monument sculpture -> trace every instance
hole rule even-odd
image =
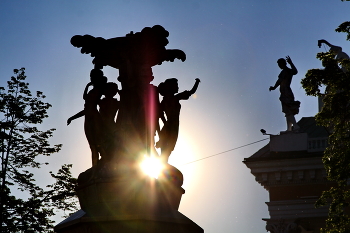
[[[185,62],[186,56],[183,51],[176,49],[167,49],[169,32],[159,25],[147,27],[136,33],[130,32],[126,36],[107,39],[85,35],[77,35],[72,37],[71,44],[76,47],[81,48],[81,53],[90,54],[93,58],[92,62],[94,66],[90,73],[90,81],[86,86],[83,96],[85,102],[84,109],[71,117],[67,121],[68,126],[73,120],[84,116],[85,120],[84,125],[85,134],[90,146],[92,157],[92,167],[79,175],[77,191],[80,204],[82,209],[56,226],[55,231],[59,233],[116,232],[128,233],[145,232],[204,232],[200,227],[178,211],[181,197],[184,192],[182,187],[183,177],[180,171],[167,163],[168,159],[176,144],[179,128],[180,100],[186,100],[197,91],[200,80],[196,79],[194,86],[191,90],[178,93],[177,79],[167,79],[157,87],[150,83],[153,79],[152,67],[161,64],[166,61],[174,62],[175,58]],[[145,155],[152,157],[160,158],[163,163],[163,169],[158,179],[150,178],[141,172],[139,165]],[[117,83],[108,82],[102,71],[104,66],[110,66],[119,70],[118,80],[121,85],[120,90]],[[156,144],[154,138],[157,132],[160,139]],[[157,153],[156,146],[161,149],[161,156]],[[160,120],[164,126],[160,129]],[[161,103],[159,95],[163,96]],[[114,98],[118,94],[120,99]]]
[[[282,106],[282,111],[285,115],[287,124],[287,132],[291,132],[292,130],[296,132],[301,128],[296,124],[295,115],[299,113],[300,101],[295,101],[293,93],[290,86],[292,79],[293,75],[296,75],[298,72],[291,59],[288,55],[286,59],[280,58],[277,62],[279,67],[282,69],[274,86],[270,86],[269,91],[274,90],[279,86],[280,88],[280,99]],[[288,62],[291,68],[286,67]]]
[[[319,40],[318,41],[318,47],[321,48],[322,44],[325,44],[329,46],[330,47],[329,51],[333,53],[335,56],[334,58],[338,61],[342,61],[344,59],[349,59],[349,57],[346,53],[342,51],[342,47],[333,45],[331,44],[327,41],[323,39]],[[346,68],[341,66],[341,69],[345,72],[347,72],[347,70]]]

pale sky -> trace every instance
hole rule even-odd
[[[315,57],[317,53],[326,50],[317,46],[317,40],[326,39],[332,44],[343,47],[343,51],[350,54],[350,45],[344,34],[337,33],[333,30],[341,23],[349,20],[350,3],[337,0],[297,0],[291,1],[271,0],[267,1],[255,0],[223,0],[219,1],[191,0],[164,1],[155,0],[45,1],[34,0],[30,1],[2,0],[0,6],[0,87],[13,75],[12,69],[25,67],[31,91],[42,90],[53,107],[49,111],[50,117],[42,124],[43,129],[57,128],[51,143],[63,143],[63,150],[48,160],[52,164],[42,169],[42,174],[50,170],[56,171],[62,163],[72,163],[74,177],[91,166],[90,151],[83,130],[83,119],[76,120],[66,127],[67,118],[83,109],[84,102],[82,96],[85,85],[89,82],[89,73],[92,68],[92,58],[70,44],[70,38],[75,35],[89,34],[98,37],[109,38],[123,36],[131,31],[138,32],[143,28],[159,24],[170,32],[168,49],[182,49],[187,55],[187,61],[168,63],[153,68],[155,79],[152,83],[156,85],[168,78],[178,78],[180,91],[192,88],[195,77],[201,80],[196,96],[182,103],[178,144],[169,161],[184,174],[185,182],[183,186],[186,192],[183,196],[179,210],[209,233],[251,232],[260,233],[266,232],[264,218],[269,218],[267,207],[268,192],[256,182],[250,171],[242,162],[244,158],[249,157],[269,141],[266,141],[186,165],[183,164],[263,139],[260,129],[264,128],[268,133],[277,134],[286,128],[284,115],[281,111],[278,90],[269,93],[268,88],[274,84],[280,71],[276,63],[277,59],[289,55],[300,73],[293,77],[292,87],[296,100],[301,101],[301,108],[296,120],[317,114],[317,98],[306,96],[300,82],[309,68],[321,68],[321,63]],[[111,68],[103,68],[109,81],[117,82],[118,71]],[[42,175],[37,179],[44,184],[50,180]]]

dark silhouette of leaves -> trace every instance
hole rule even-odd
[[[52,184],[48,185],[44,189],[37,184],[32,170],[48,163],[41,163],[37,161],[37,156],[42,155],[49,156],[61,150],[61,144],[51,146],[48,139],[52,137],[55,129],[51,129],[44,131],[39,130],[36,126],[42,123],[44,119],[48,117],[47,110],[52,106],[48,103],[44,102],[45,96],[42,91],[37,91],[34,96],[29,89],[29,84],[25,82],[25,68],[13,70],[15,74],[7,83],[7,88],[0,86],[0,152],[1,156],[0,187],[0,191],[1,197],[0,201],[1,215],[0,220],[1,232],[53,232],[53,221],[49,218],[54,215],[56,210],[62,210],[66,212],[76,211],[76,200],[75,193],[76,179],[72,177],[70,170],[72,165],[63,165],[57,174],[50,172],[51,177],[56,181]],[[20,198],[12,194],[15,189],[27,193],[27,198]]]

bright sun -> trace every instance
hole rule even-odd
[[[177,142],[175,150],[171,153],[171,155],[169,159],[169,164],[173,165],[174,166],[181,166],[187,163],[192,161],[196,158],[194,149],[192,148],[191,144],[192,144],[190,139],[186,137],[184,133],[179,135],[179,138]],[[144,155],[144,159],[143,160],[140,164],[140,166],[143,172],[147,175],[154,178],[158,178],[160,174],[164,168],[164,164],[159,160],[159,156],[153,156],[155,155],[150,156]],[[160,151],[158,148],[157,151],[160,155]],[[156,142],[158,140],[157,136],[156,138]],[[193,172],[193,169],[190,171]]]
[[[155,157],[149,157],[145,155],[145,157],[141,164],[141,168],[145,174],[149,175],[151,177],[158,178],[158,177],[160,173],[163,168],[163,165],[159,159]]]

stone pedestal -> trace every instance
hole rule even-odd
[[[158,179],[151,178],[136,172],[137,169],[129,171],[129,174],[116,174],[119,170],[109,167],[101,167],[88,170],[80,175],[78,179],[78,187],[77,192],[80,204],[82,209],[77,212],[59,224],[55,228],[55,232],[60,233],[110,233],[114,232],[123,233],[193,233],[200,233],[205,232],[199,226],[178,211],[181,197],[185,192],[181,186],[183,181],[181,172],[172,166],[167,165],[162,174]]]
[[[271,135],[270,138],[270,150],[274,152],[278,152],[299,151],[306,151],[308,148],[308,137],[307,133],[284,133],[286,134],[276,135]]]
[[[188,218],[177,211],[175,211],[162,215],[128,215],[126,214],[122,215],[99,217],[88,217],[83,210],[80,210],[69,218],[59,224],[55,228],[55,232],[60,233],[204,233],[203,229]]]

